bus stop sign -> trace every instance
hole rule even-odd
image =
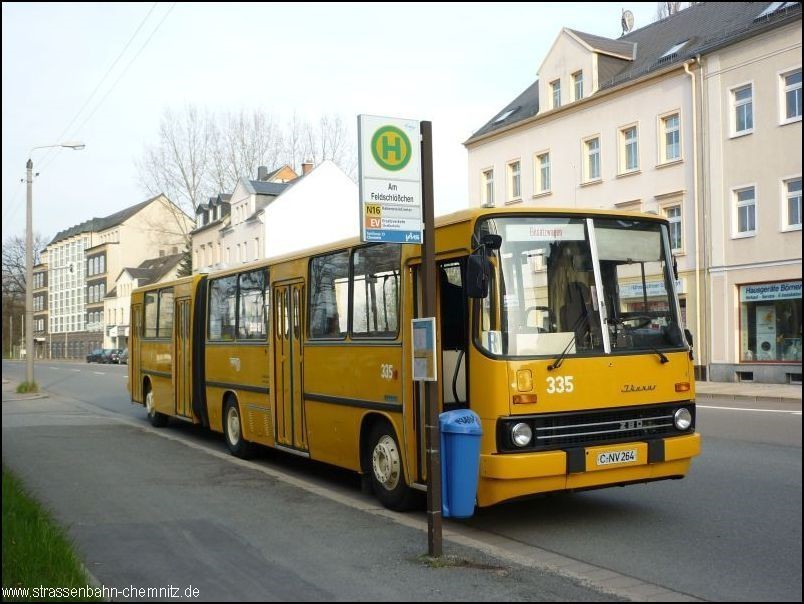
[[[362,242],[382,242],[422,244],[422,201],[420,143],[420,123],[415,120],[363,115],[358,117],[361,236]]]

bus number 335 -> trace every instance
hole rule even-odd
[[[575,376],[562,376],[552,377],[546,377],[547,384],[547,388],[546,392],[550,394],[557,393],[571,393],[574,388],[573,380]]]

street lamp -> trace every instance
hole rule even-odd
[[[26,177],[27,189],[26,241],[26,312],[25,316],[26,350],[26,380],[29,388],[33,386],[34,380],[34,350],[33,327],[33,242],[32,219],[32,196],[33,164],[31,158],[34,150],[59,147],[70,148],[74,150],[81,150],[85,149],[85,144],[80,142],[65,142],[58,144],[34,147],[29,153],[29,158],[26,165],[27,173]]]

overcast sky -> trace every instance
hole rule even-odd
[[[466,152],[461,143],[536,79],[536,71],[562,26],[609,37],[619,37],[622,8],[633,11],[637,29],[655,20],[656,3],[400,4],[343,4],[91,3],[2,3],[2,237],[25,234],[25,164],[33,147],[80,139],[86,150],[33,151],[34,172],[40,172],[33,185],[34,230],[48,237],[91,217],[106,216],[149,197],[138,182],[135,164],[147,146],[156,142],[160,117],[166,108],[181,110],[188,102],[213,112],[261,109],[283,122],[294,113],[311,121],[326,113],[340,115],[356,137],[356,115],[364,113],[432,121],[434,136],[436,215],[467,206]]]

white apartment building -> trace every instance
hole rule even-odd
[[[606,208],[658,213],[669,218],[672,248],[678,262],[682,318],[695,337],[696,375],[706,378],[713,366],[713,340],[729,338],[728,327],[738,328],[733,315],[719,331],[712,331],[722,314],[722,303],[736,306],[733,289],[714,299],[709,289],[713,236],[724,218],[713,210],[724,200],[722,191],[714,190],[709,163],[727,161],[730,155],[717,138],[734,115],[733,96],[752,75],[737,81],[737,63],[761,73],[773,68],[767,94],[795,96],[796,72],[800,99],[801,16],[799,3],[701,3],[615,40],[563,27],[538,69],[538,79],[467,140],[470,204],[478,205]],[[780,120],[780,102],[768,99],[777,117],[777,130],[767,138],[767,152],[736,159],[739,136],[726,135],[724,140],[735,144],[733,172],[746,174],[746,161],[781,189],[788,186],[784,203],[795,205],[796,181],[800,208],[801,121]],[[795,225],[764,245],[777,248],[771,260],[734,259],[735,264],[781,262],[788,267],[778,279],[798,281],[798,306],[800,310],[800,229],[797,243],[787,234]],[[737,53],[726,69],[732,92],[713,90],[714,76],[709,61]],[[785,381],[790,376],[777,371],[763,375],[766,381]],[[733,196],[751,184],[737,181],[729,190]],[[772,221],[782,225],[780,197]],[[776,154],[787,157],[780,165],[766,159]],[[716,371],[716,379],[736,379]],[[729,350],[736,351],[737,343],[732,336]],[[758,57],[780,57],[758,63]]]
[[[241,179],[230,196],[221,195],[198,207],[196,227],[193,231],[194,272],[216,270],[241,264],[359,235],[358,186],[332,161],[327,160],[315,167],[310,163],[304,163],[302,176],[288,182],[272,182]]]

